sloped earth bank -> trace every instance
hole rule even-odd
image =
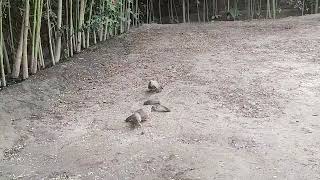
[[[209,24],[147,25],[134,30],[129,34],[87,50],[67,62],[41,72],[27,81],[7,88],[0,92],[1,146],[0,179],[133,179],[137,180],[166,179],[195,180],[233,179],[320,179],[320,15],[277,20],[256,21],[248,22],[216,22]],[[152,113],[150,118],[141,129],[132,129],[123,121],[133,111],[139,109],[150,96],[156,96],[173,111],[169,113]],[[156,79],[166,86],[162,93],[154,95],[146,94],[147,81]]]

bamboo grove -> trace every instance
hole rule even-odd
[[[37,73],[38,70],[54,65],[64,58],[71,57],[76,53],[78,53],[92,45],[102,41],[105,41],[112,37],[125,32],[129,30],[131,26],[138,26],[139,20],[138,0],[39,0],[0,0],[0,86],[6,86],[9,80],[22,80],[27,79],[29,75]]]
[[[217,19],[226,20],[246,19],[263,18],[277,18],[278,14],[285,13],[281,10],[291,8],[297,12],[297,15],[303,15],[307,13],[318,13],[319,5],[319,0],[144,0],[144,5],[141,11],[144,12],[144,21],[148,23],[154,22],[163,23],[177,23],[182,22],[184,23],[193,21],[202,22],[206,22]]]
[[[197,21],[200,22],[206,22],[218,19],[224,16],[226,20],[235,20],[242,16],[250,19],[255,18],[276,18],[280,13],[283,6],[290,6],[298,10],[301,15],[308,13],[318,13],[319,7],[319,0],[0,0],[0,87],[6,86],[8,82],[14,82],[26,79],[31,75],[36,73],[41,69],[55,65],[62,59],[70,57],[91,46],[127,31],[133,26],[138,26],[141,21],[148,23],[173,23]]]

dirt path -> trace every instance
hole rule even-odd
[[[274,21],[230,22],[218,22],[210,24],[172,25],[146,25],[122,37],[88,50],[69,61],[53,68],[48,69],[27,81],[4,90],[0,92],[0,179],[106,179],[110,180],[125,179],[145,180],[156,179],[204,180],[223,179],[320,179],[320,16],[308,16],[301,18],[290,18]],[[172,112],[164,114],[153,113],[150,121],[144,123],[143,129],[131,130],[123,120],[134,110],[138,109],[149,96],[145,91],[147,82],[155,78],[165,85],[164,91],[157,95],[164,104],[171,108]]]

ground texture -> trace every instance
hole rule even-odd
[[[52,68],[42,71],[28,80],[0,91],[0,179],[106,179],[110,180],[125,179],[145,180],[156,179],[196,180],[233,179],[320,179],[320,16],[308,16],[301,18],[288,18],[277,20],[242,22],[216,22],[208,24],[164,25],[146,25],[132,31],[128,34],[87,50],[66,62]],[[157,97],[173,111],[169,113],[151,113],[149,121],[144,123],[142,128],[132,129],[124,121],[133,111],[142,107],[143,102],[151,97]],[[152,95],[146,93],[147,82],[154,78],[164,85],[164,89],[161,93]]]

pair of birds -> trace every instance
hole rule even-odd
[[[141,123],[147,121],[147,120],[149,117],[148,113],[143,109],[140,109],[136,111],[125,120],[127,122],[131,123],[134,127],[138,126],[140,127],[142,126]],[[172,111],[168,108],[162,105],[161,104],[159,100],[155,99],[152,99],[145,101],[143,105],[150,105],[152,106],[151,109],[152,112],[168,112]],[[163,88],[157,81],[151,80],[148,84],[148,92],[153,93],[159,93],[161,92]]]

